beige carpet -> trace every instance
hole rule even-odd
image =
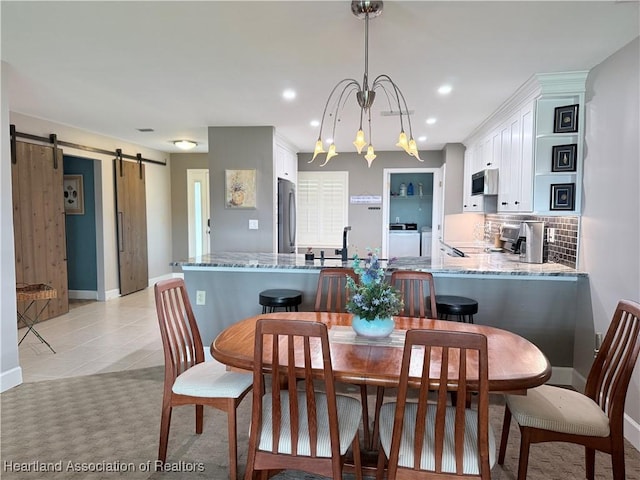
[[[205,430],[203,435],[194,435],[194,415],[192,406],[174,409],[169,444],[169,467],[177,471],[159,473],[147,470],[154,463],[157,453],[162,385],[162,368],[151,368],[24,384],[0,395],[1,458],[0,477],[4,479],[108,479],[121,478],[144,479],[188,479],[197,478],[228,479],[226,415],[216,410],[205,408]],[[557,443],[531,447],[528,480],[584,479],[583,449],[577,446]],[[493,479],[514,479],[517,465],[519,433],[513,424],[504,468],[496,466],[491,474]],[[247,433],[251,401],[249,395],[238,410],[239,438],[239,470],[243,475],[246,458]],[[627,480],[640,480],[640,453],[627,444],[626,452]],[[596,459],[596,479],[612,479],[609,456],[598,453]],[[491,422],[497,436],[500,432],[503,410],[496,396],[496,404],[491,406]],[[315,479],[319,477],[296,472],[284,472],[273,478],[281,479]]]

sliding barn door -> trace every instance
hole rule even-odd
[[[141,162],[137,163],[122,161],[117,158],[114,162],[115,169],[116,201],[119,269],[120,293],[124,295],[144,289],[148,286],[147,228],[146,213],[145,180],[145,167]]]
[[[15,163],[12,163],[12,184],[16,271],[16,280],[18,284],[46,284],[56,289],[57,297],[52,299],[39,319],[51,318],[68,312],[68,291],[63,183],[63,155],[60,149],[55,150],[56,160],[54,161],[54,147],[16,142]],[[36,306],[38,310],[44,306],[44,301],[38,300]],[[22,312],[27,305],[19,304],[18,307]]]

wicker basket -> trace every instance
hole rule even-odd
[[[40,300],[45,300],[55,298],[57,298],[57,291],[51,286],[44,284],[20,284],[16,286],[17,302]]]

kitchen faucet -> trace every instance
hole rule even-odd
[[[344,227],[343,236],[343,244],[341,252],[341,258],[342,262],[348,262],[347,238],[348,233],[347,232],[351,230],[351,226],[346,226]]]

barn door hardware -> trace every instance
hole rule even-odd
[[[136,156],[138,162],[139,170],[139,177],[142,181],[143,177],[142,160],[142,155],[141,153],[137,153]]]
[[[55,134],[50,134],[49,138],[50,142],[53,146],[53,161],[54,169],[58,169],[58,163],[57,154],[58,144],[57,135]]]
[[[15,164],[17,163],[16,142],[16,130],[15,125],[11,124],[10,127],[10,137],[11,157],[11,161],[14,165]]]
[[[109,150],[87,146],[75,143],[58,140],[56,135],[52,134],[47,137],[39,136],[31,134],[19,132],[15,130],[15,125],[10,125],[10,133],[13,138],[21,138],[38,142],[47,143],[51,144],[55,142],[55,147],[58,148],[67,147],[85,151],[107,155],[113,155],[113,150]],[[119,158],[122,158],[144,162],[163,166],[167,166],[167,162],[160,161],[144,158],[139,154],[135,156],[121,153]]]
[[[123,163],[122,150],[120,149],[116,149],[116,160],[120,161],[119,162],[119,170],[121,178],[124,175],[123,170]]]

